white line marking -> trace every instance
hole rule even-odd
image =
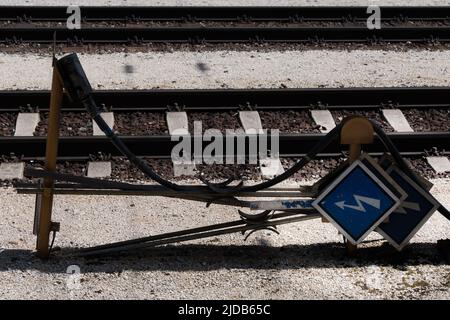
[[[399,208],[397,208],[394,212],[398,213],[407,214],[407,212],[404,208],[409,209],[416,211],[420,211],[420,207],[419,203],[411,202],[404,201]]]
[[[353,209],[358,211],[365,212],[367,212],[365,208],[362,204],[363,202],[374,207],[378,209],[380,209],[380,200],[378,199],[371,198],[358,195],[353,196],[357,204],[358,205],[349,205],[345,204],[345,201],[336,202],[335,205],[342,209],[343,211],[344,207],[345,207]]]

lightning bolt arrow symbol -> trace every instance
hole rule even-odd
[[[371,198],[358,195],[353,196],[357,204],[358,205],[349,205],[345,204],[345,201],[340,201],[335,203],[336,206],[343,210],[345,207],[356,210],[362,212],[366,212],[366,210],[362,203],[365,203],[369,205],[378,209],[380,209],[380,200],[378,199]]]

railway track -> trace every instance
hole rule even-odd
[[[94,96],[99,106],[105,107],[114,111],[165,111],[172,107],[196,111],[214,111],[237,110],[251,107],[256,110],[281,110],[285,109],[304,110],[323,107],[329,109],[378,109],[382,107],[409,108],[450,108],[450,90],[446,87],[406,87],[404,88],[341,88],[285,89],[215,89],[199,90],[195,89],[183,90],[162,89],[142,90],[98,90],[94,92]],[[0,112],[18,112],[25,109],[34,108],[44,111],[48,110],[51,92],[43,90],[16,90],[14,91],[0,91]],[[64,99],[62,107],[63,111],[85,111],[82,107]]]
[[[332,42],[378,43],[383,42],[443,43],[450,42],[450,7],[381,7],[381,29],[368,30],[366,23],[368,16],[367,7],[161,7],[81,7],[82,27],[78,30],[69,30],[63,25],[69,16],[66,12],[67,7],[0,7],[0,43],[9,44],[32,43],[48,44],[53,42],[56,31],[56,42],[67,44],[133,44],[156,43],[245,43],[249,42],[280,43],[303,43]]]
[[[434,148],[441,150],[443,155],[450,155],[450,132],[416,132],[412,133],[388,133],[390,138],[403,156],[417,156],[424,155],[425,151]],[[89,137],[60,137],[58,152],[59,160],[88,160],[93,155],[101,153],[113,156],[122,156],[107,137],[87,136]],[[169,135],[153,135],[151,136],[125,136],[121,137],[128,147],[138,156],[159,159],[170,159],[172,150],[179,141],[173,141]],[[24,160],[39,160],[45,158],[45,149],[46,137],[0,137],[0,151],[22,155]],[[301,157],[307,154],[310,149],[325,135],[320,133],[314,134],[297,133],[299,134],[279,134],[279,147],[280,157]],[[342,155],[340,142],[336,138],[318,157],[338,157]],[[381,155],[385,149],[381,142],[377,138],[375,143],[367,146],[365,150],[373,155]],[[248,140],[245,154],[249,155]],[[202,151],[206,145],[210,142],[203,142]],[[270,149],[270,135],[267,142]],[[225,140],[222,148],[225,150]]]
[[[108,110],[125,113],[137,111],[159,113],[170,110],[190,110],[197,111],[217,117],[211,112],[249,110],[279,112],[285,110],[308,110],[312,109],[351,110],[367,111],[393,108],[429,110],[436,108],[450,108],[450,89],[443,87],[420,87],[418,88],[388,88],[302,89],[246,89],[204,90],[181,90],[95,91],[94,96],[99,105]],[[437,150],[442,154],[448,154],[450,150],[450,130],[443,132],[433,132],[389,133],[389,135],[404,156],[419,156],[430,150]],[[98,136],[63,136],[60,141],[59,154],[61,159],[72,160],[85,160],[98,152],[114,156],[121,156],[106,137]],[[47,111],[51,94],[47,91],[0,91],[0,112],[14,113],[32,110]],[[170,135],[158,134],[146,136],[123,136],[124,140],[133,152],[139,156],[153,158],[170,158],[172,149],[179,142],[171,140]],[[0,136],[0,150],[5,154],[23,155],[25,160],[43,159],[45,151],[45,136],[23,137]],[[294,133],[284,132],[280,134],[279,147],[280,157],[302,157],[325,135],[320,133],[306,133],[303,127],[303,133]],[[336,157],[341,155],[339,143],[336,139],[320,156],[324,157]],[[64,99],[62,108],[63,112],[85,112],[84,108]],[[380,154],[383,149],[382,144],[378,141],[366,149],[373,154]],[[210,143],[205,141],[203,147]]]
[[[174,22],[199,21],[232,21],[236,22],[259,21],[299,22],[304,21],[329,21],[338,22],[361,21],[365,22],[367,18],[367,7],[352,6],[348,7],[343,6],[335,7],[331,6],[321,7],[291,7],[223,6],[204,7],[194,6],[181,7],[149,6],[125,6],[121,7],[107,6],[91,6],[87,7],[80,7],[83,20],[91,22],[112,21],[132,22],[141,21],[170,21]],[[0,21],[37,22],[41,21],[60,22],[65,22],[67,17],[67,6],[0,6]],[[449,6],[397,7],[379,7],[383,13],[381,17],[384,22],[427,21],[444,21],[450,17],[450,10]]]

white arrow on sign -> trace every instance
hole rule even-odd
[[[345,204],[345,201],[340,201],[335,203],[336,206],[343,210],[345,207],[359,211],[364,212],[366,212],[366,210],[362,203],[365,203],[374,207],[378,209],[380,209],[380,200],[378,199],[371,198],[358,195],[353,196],[357,204],[358,205],[349,205]]]
[[[406,210],[404,209],[410,209],[416,211],[420,211],[420,207],[419,203],[411,202],[404,201],[399,208],[398,208],[393,212],[398,213],[407,214]]]

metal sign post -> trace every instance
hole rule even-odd
[[[45,170],[55,172],[56,170],[57,153],[59,136],[59,126],[60,108],[63,96],[63,85],[56,67],[53,67],[52,83],[49,118],[46,147]],[[40,202],[40,208],[36,211],[38,225],[37,232],[37,255],[41,258],[48,258],[50,253],[49,244],[50,232],[52,231],[56,232],[59,224],[52,223],[51,218],[53,202],[53,194],[54,180],[48,177],[44,178],[42,198]]]
[[[349,156],[348,160],[351,163],[357,160],[361,153],[361,144],[369,144],[373,143],[374,130],[372,125],[367,119],[360,117],[356,117],[346,122],[343,127],[341,131],[341,144],[345,145],[349,145]],[[358,246],[353,244],[347,240],[346,245],[348,255],[354,255]]]

